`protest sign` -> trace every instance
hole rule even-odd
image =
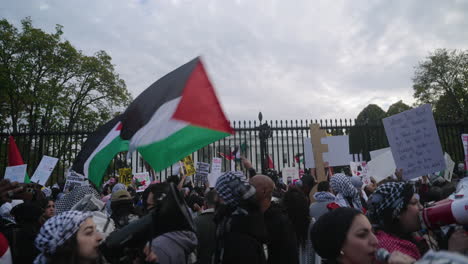
[[[465,170],[468,170],[468,134],[462,134],[462,140],[463,146],[465,157]]]
[[[368,162],[367,165],[368,167],[368,171],[367,175],[370,176],[374,177],[377,182],[379,182],[384,179],[394,174],[396,167],[391,150],[389,150],[382,154],[381,154],[374,159]]]
[[[128,186],[131,184],[132,180],[132,172],[131,168],[120,168],[119,170],[118,168],[119,176],[119,183],[121,183],[127,186]]]
[[[39,184],[45,186],[46,183],[48,179],[52,173],[58,161],[58,159],[56,158],[44,155],[39,164],[31,179],[31,182],[34,182]]]
[[[304,143],[304,159],[305,167],[308,168],[315,168],[315,163],[313,151],[312,146],[311,139],[306,137],[303,141]]]
[[[296,167],[286,167],[282,169],[282,176],[283,182],[289,185],[290,184],[294,181],[294,180],[299,179],[299,169]]]
[[[216,183],[217,180],[221,174],[222,166],[222,160],[223,159],[214,157],[212,160],[211,167],[211,172],[208,176],[208,180],[209,184],[210,187],[214,187]]]
[[[451,182],[452,177],[453,175],[453,171],[455,167],[455,162],[453,161],[448,153],[445,153],[444,157],[446,164],[446,169],[444,172],[444,177],[447,181]]]
[[[323,158],[324,162],[328,162],[328,166],[334,167],[335,166],[342,166],[349,165],[350,162],[354,160],[351,154],[349,154],[349,138],[348,134],[343,136],[328,136],[321,139],[321,143],[328,146],[328,152],[323,152]]]
[[[388,151],[391,151],[390,147],[386,148],[385,148],[374,150],[369,152],[370,154],[371,160],[376,158],[378,156]]]
[[[189,156],[185,157],[182,161],[183,163],[184,175],[189,176],[195,174],[196,170],[195,169],[193,160],[190,154]]]
[[[197,166],[195,178],[195,185],[198,186],[204,186],[204,184],[208,181],[208,177],[210,166],[210,164],[209,163],[201,162],[197,162]]]
[[[136,192],[142,192],[149,186],[151,182],[149,173],[147,172],[141,172],[139,173],[135,173],[133,176],[133,180],[137,188]]]
[[[433,115],[431,105],[426,104],[417,108],[409,110],[383,119],[384,126],[394,160],[398,169],[403,169],[403,178],[407,180],[435,172],[445,170],[446,167],[442,149],[439,138]]]
[[[64,189],[69,191],[73,189],[74,187],[79,186],[85,186],[89,184],[89,183],[85,181],[85,177],[82,175],[73,171],[69,170],[67,175],[65,184]]]
[[[8,179],[12,182],[14,182],[23,183],[26,173],[27,168],[27,164],[22,164],[24,165],[11,166],[7,167],[6,166],[4,179]]]
[[[324,161],[323,153],[328,151],[328,146],[323,144],[321,140],[327,136],[326,131],[320,128],[320,124],[310,124],[310,131],[312,147],[314,155],[315,169],[318,181],[320,182],[326,180],[325,168]]]

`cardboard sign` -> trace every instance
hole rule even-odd
[[[44,155],[39,164],[31,179],[31,182],[34,182],[39,184],[45,186],[46,183],[48,179],[52,173],[58,161],[58,158],[51,157],[47,156]]]
[[[22,164],[24,165],[11,166],[7,167],[6,166],[4,179],[8,179],[12,182],[14,182],[23,183],[26,173],[27,168],[27,164]]]
[[[325,130],[320,129],[320,128],[319,124],[311,124],[310,127],[310,131],[312,147],[314,155],[314,159],[316,167],[316,173],[318,180],[318,182],[324,181],[328,178],[326,178],[323,153],[328,151],[328,146],[323,144],[321,140],[327,136]]]
[[[282,178],[284,183],[289,185],[290,184],[295,180],[299,179],[299,169],[296,167],[286,167],[282,169]]]
[[[388,151],[378,156],[374,159],[370,161],[367,163],[368,167],[368,171],[367,175],[370,176],[374,177],[377,182],[379,182],[389,176],[393,175],[396,169],[396,166],[393,157],[392,153],[389,149]]]
[[[70,170],[67,175],[65,184],[64,189],[69,191],[73,189],[74,187],[79,186],[85,186],[89,184],[89,183],[85,181],[85,177],[82,175]]]
[[[190,154],[189,156],[185,157],[182,161],[183,163],[184,175],[189,176],[195,174],[196,170],[195,169],[193,160]]]
[[[208,181],[208,177],[210,166],[210,164],[209,163],[201,162],[197,162],[197,166],[195,178],[195,185],[198,186],[204,186],[204,184]]]
[[[137,188],[136,192],[142,192],[149,186],[151,182],[149,173],[147,172],[142,172],[140,173],[135,173],[133,176],[133,180]]]
[[[443,153],[430,104],[426,104],[417,108],[409,110],[383,119],[384,126],[396,165],[399,169],[403,169],[403,178],[407,180],[435,172],[445,170],[446,167]]]
[[[222,168],[222,159],[220,158],[216,158],[216,157],[212,159],[211,168],[211,172],[208,176],[208,180],[209,184],[210,187],[214,187],[218,178],[220,177]]]

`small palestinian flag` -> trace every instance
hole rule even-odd
[[[73,164],[72,170],[83,175],[97,186],[100,186],[106,170],[113,158],[120,152],[128,150],[128,146],[129,142],[127,140],[123,140],[120,136],[120,132],[122,128],[121,116],[118,116],[100,127],[88,137],[76,159]]]
[[[8,166],[16,166],[25,164],[20,153],[13,136],[9,135],[8,155]],[[27,171],[24,178],[24,183],[30,183],[30,179],[27,173]]]
[[[206,73],[202,61],[198,57],[163,77],[154,83],[137,97],[126,110],[122,116],[123,127],[121,133],[122,138],[130,141],[129,152],[137,150],[148,163],[152,166],[155,171],[161,171],[195,151],[213,142],[230,135],[234,132],[224,114],[213,87]]]

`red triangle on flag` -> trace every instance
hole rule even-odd
[[[233,134],[234,131],[225,116],[212,85],[200,60],[199,59],[196,66],[187,81],[183,90],[182,97],[172,118],[175,119],[187,122],[194,125],[228,133]]]
[[[22,165],[25,163],[24,162],[17,146],[13,137],[14,136],[9,136],[8,156],[8,166],[13,166]]]

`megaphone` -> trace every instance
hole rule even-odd
[[[172,183],[171,183],[166,193],[161,200],[156,203],[155,208],[147,215],[125,226],[121,229],[113,232],[100,244],[99,248],[106,260],[112,263],[123,263],[128,262],[128,254],[129,250],[141,250],[147,242],[158,236],[168,232],[184,230],[191,231],[195,230],[193,220],[183,199]]]
[[[437,228],[443,226],[453,224],[464,225],[468,225],[468,197],[463,194],[455,194],[453,199],[448,199],[440,201],[431,206],[427,208],[423,209],[420,215],[421,221],[426,228],[431,229]]]

